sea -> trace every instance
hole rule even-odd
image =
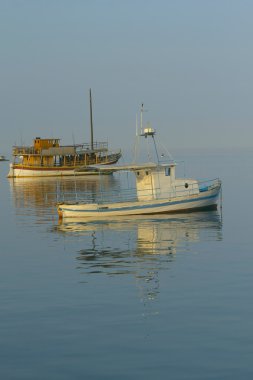
[[[9,162],[0,162],[0,202],[1,210],[0,247],[0,380],[128,380],[132,379],[213,380],[246,380],[253,378],[253,207],[252,199],[253,179],[253,149],[234,149],[183,150],[173,156],[183,163],[182,175],[192,178],[205,179],[219,177],[222,181],[222,196],[217,210],[184,214],[141,216],[99,221],[94,220],[58,221],[56,206],[60,194],[84,195],[88,192],[95,195],[103,185],[120,193],[124,180],[117,174],[101,177],[25,179],[6,179]]]

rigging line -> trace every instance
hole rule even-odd
[[[135,139],[134,152],[133,162],[136,163],[138,158],[139,152],[139,135],[136,135]]]
[[[170,159],[171,160],[173,161],[174,159],[172,155],[169,151],[162,143],[158,142],[158,146],[159,144],[160,146],[161,147],[163,151],[165,151],[168,156]]]
[[[146,142],[147,148],[146,147],[147,150],[148,160],[151,161],[150,148],[149,140],[150,139],[146,138]]]
[[[153,134],[152,136],[154,145],[157,159],[158,165],[160,162],[158,154],[156,142]]]
[[[138,127],[137,114],[136,117],[136,134],[135,138],[134,153],[134,162],[136,162],[137,156],[137,150],[138,140],[137,142],[138,136]]]

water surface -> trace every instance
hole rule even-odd
[[[235,151],[185,152],[189,176],[205,179],[219,177],[223,180],[223,211],[145,217],[121,218],[108,221],[77,221],[59,223],[56,211],[57,192],[77,194],[86,191],[96,193],[102,187],[99,178],[81,179],[32,179],[9,180],[5,177],[8,171],[8,163],[0,163],[1,224],[0,283],[1,290],[0,329],[0,370],[1,378],[10,380],[51,379],[169,379],[250,379],[253,374],[252,354],[253,350],[252,294],[253,255],[252,212],[251,191],[253,183],[253,151]],[[106,186],[120,192],[122,179],[114,175],[104,180]]]

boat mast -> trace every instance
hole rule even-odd
[[[144,128],[143,130],[143,119],[144,105],[142,102],[141,111],[141,118],[140,122],[141,126],[141,136],[144,136],[146,140],[148,136],[152,137],[155,150],[157,161],[159,165],[159,157],[156,142],[154,137],[156,133],[154,129],[152,128]],[[149,155],[149,148],[148,150],[148,157]],[[148,147],[148,143],[147,141],[147,145]]]
[[[93,150],[94,143],[93,142],[93,123],[92,108],[92,102],[91,89],[89,90],[90,96],[90,124],[91,140],[91,150]]]

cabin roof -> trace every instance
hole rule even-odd
[[[95,171],[104,172],[129,171],[135,171],[149,169],[160,169],[168,167],[172,167],[177,166],[175,162],[166,163],[162,163],[146,162],[148,163],[136,164],[116,165],[95,165],[89,166],[89,169],[94,169]],[[87,170],[87,167],[82,167],[75,170],[78,171]]]
[[[35,137],[34,140],[47,141],[55,141],[55,140],[59,141],[62,139],[58,138],[47,138]]]

